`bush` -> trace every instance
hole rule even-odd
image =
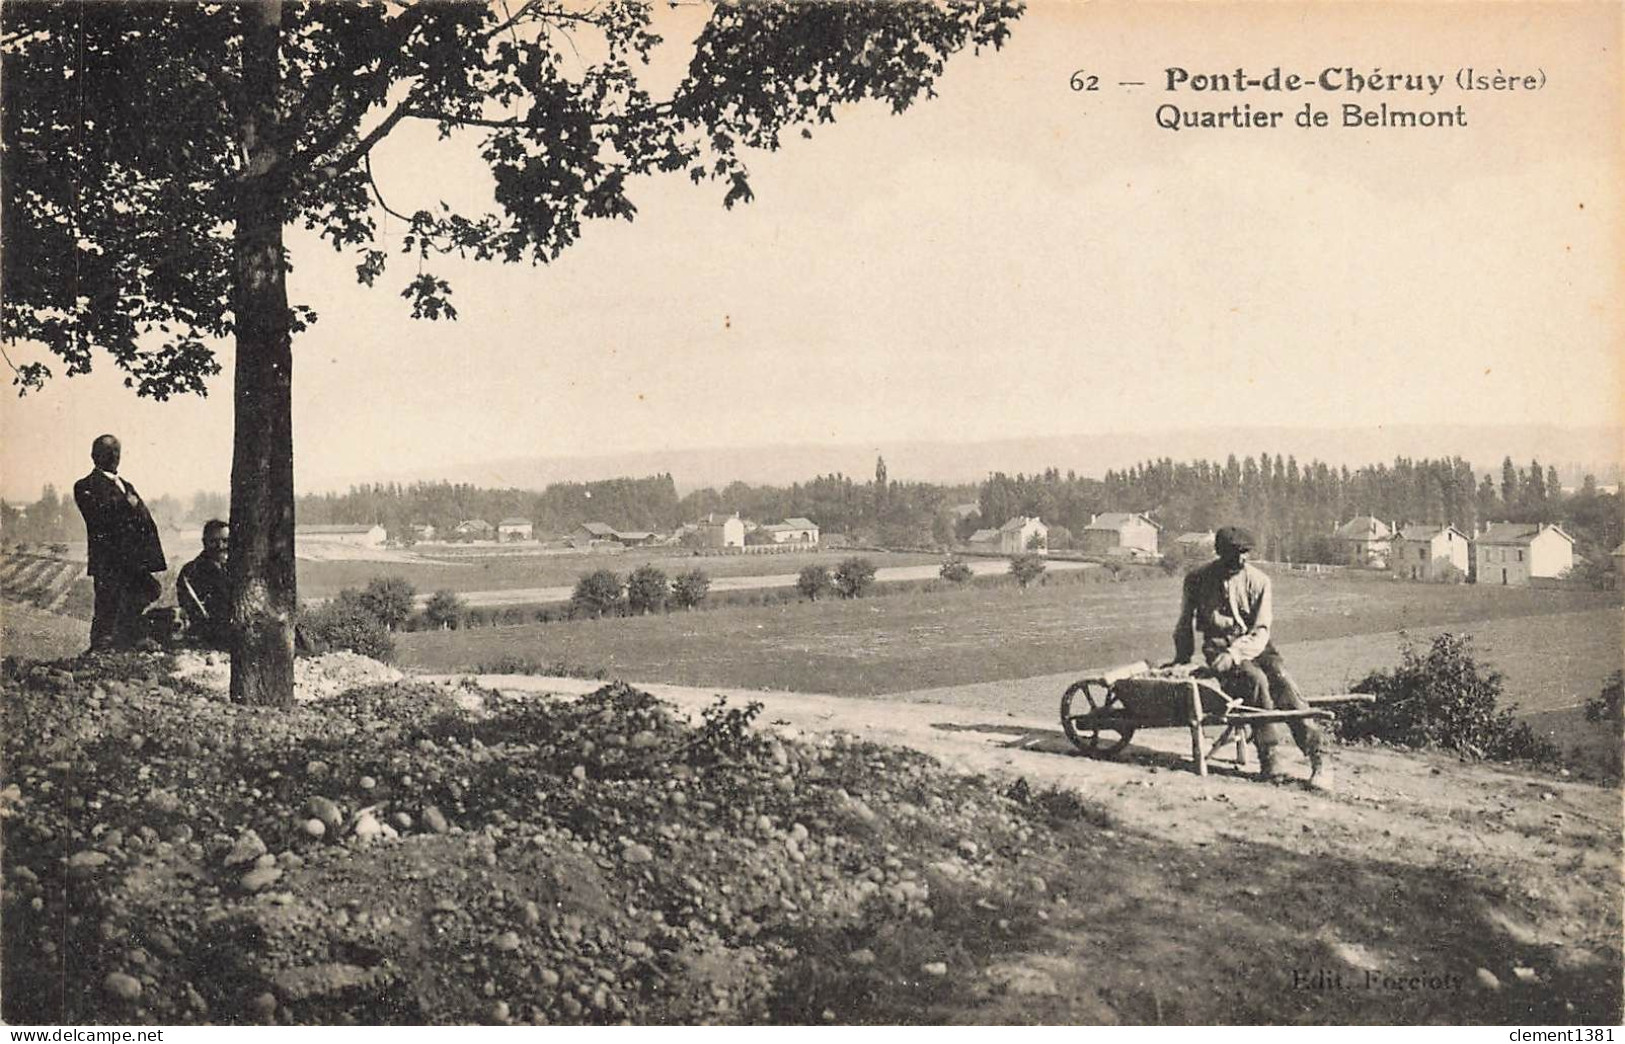
[[[1340,713],[1337,730],[1343,739],[1368,739],[1412,747],[1448,750],[1471,758],[1495,760],[1551,760],[1558,754],[1554,746],[1514,719],[1512,711],[1498,706],[1504,694],[1502,674],[1477,664],[1468,637],[1446,633],[1438,636],[1425,651],[1407,637],[1401,637],[1401,664],[1396,670],[1371,673],[1355,687],[1378,697],[1374,704],[1352,704]]]
[[[414,612],[416,592],[412,584],[400,577],[383,577],[370,581],[360,597],[374,615],[391,631],[398,630]]]
[[[860,557],[852,557],[844,560],[837,565],[833,575],[833,582],[837,590],[843,598],[860,598],[872,586],[876,573],[876,568],[870,560]]]
[[[375,614],[363,594],[353,589],[344,589],[328,603],[303,612],[298,627],[316,651],[348,650],[386,663],[394,657],[394,641],[389,629]]]
[[[824,565],[810,564],[802,568],[799,573],[796,586],[800,594],[815,602],[821,594],[826,594],[834,587],[829,571]]]
[[[707,573],[697,568],[679,575],[673,582],[671,599],[674,604],[683,609],[694,609],[704,601],[708,593],[711,581]]]
[[[1020,587],[1024,589],[1043,574],[1046,568],[1046,563],[1043,557],[1030,553],[1024,553],[1013,556],[1009,563],[1009,573],[1016,581]]]
[[[606,615],[615,615],[621,610],[623,585],[619,574],[607,569],[599,569],[580,577],[571,598],[572,615],[599,618]]]
[[[627,586],[627,599],[631,613],[639,615],[663,611],[670,594],[670,584],[664,571],[651,564],[643,564],[631,573]]]
[[[1625,672],[1616,671],[1609,678],[1599,695],[1588,700],[1585,706],[1585,717],[1588,722],[1611,722],[1617,724],[1625,722],[1625,709],[1622,709],[1622,689],[1625,689]]]
[[[970,566],[962,560],[955,557],[950,557],[944,561],[939,570],[939,578],[955,584],[963,584],[971,580],[974,574]]]
[[[433,594],[423,610],[423,618],[430,629],[457,629],[461,627],[467,614],[467,605],[463,599],[450,590],[440,590]]]

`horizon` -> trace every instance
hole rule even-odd
[[[546,268],[435,260],[456,291],[457,322],[413,322],[395,292],[412,267],[399,261],[376,291],[355,285],[353,258],[290,229],[290,293],[322,317],[295,341],[295,486],[304,493],[341,488],[368,475],[455,473],[495,461],[719,453],[745,447],[862,447],[869,460],[893,446],[1066,438],[1158,438],[1204,420],[1309,430],[1332,417],[1365,430],[1492,417],[1510,427],[1621,427],[1625,237],[1618,68],[1593,42],[1618,37],[1618,9],[1580,7],[1544,20],[1502,7],[1202,9],[1035,3],[1003,51],[953,57],[933,98],[896,117],[873,105],[841,109],[838,122],[752,160],[753,203],[726,212],[718,191],[666,176],[638,181],[636,222],[590,222],[578,244]],[[1355,41],[1382,61],[1433,68],[1475,48],[1511,65],[1564,59],[1542,95],[1474,97],[1472,127],[1460,133],[1282,132],[1239,137],[1158,129],[1149,114],[1163,93],[1079,95],[1067,82],[1081,64],[1112,78],[1154,80],[1158,69],[1329,62],[1328,41]],[[0,492],[24,500],[86,473],[90,439],[107,430],[122,438],[127,476],[150,496],[227,489],[232,445],[231,344],[207,399],[137,400],[102,352],[91,375],[61,379],[5,408]],[[443,198],[479,210],[491,197],[471,136],[437,144],[430,128],[388,138],[375,167],[397,210]],[[661,9],[662,47],[647,75],[655,89],[677,77],[703,10]],[[30,361],[29,345],[6,346],[14,364]],[[398,248],[399,228],[385,220],[387,247]]]

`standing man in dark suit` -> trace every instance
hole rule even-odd
[[[122,449],[117,438],[109,434],[97,437],[90,448],[95,470],[74,484],[74,499],[84,519],[88,538],[88,572],[94,583],[94,604],[91,632],[91,650],[132,648],[140,638],[141,613],[161,594],[161,583],[151,574],[165,572],[167,564],[154,520],[134,486],[118,475]]]

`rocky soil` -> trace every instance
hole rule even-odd
[[[984,781],[944,773],[919,755],[834,739],[810,746],[751,729],[748,708],[720,705],[692,725],[646,694],[614,684],[575,701],[507,700],[493,693],[406,684],[373,685],[285,711],[240,708],[182,677],[157,656],[134,655],[11,670],[5,680],[5,1019],[11,1023],[683,1023],[852,1019],[881,984],[939,984],[995,939],[1019,936],[1053,901],[1041,872],[1058,855],[1042,827],[1042,805],[1001,795]],[[938,918],[977,925],[978,942],[933,927]]]
[[[1111,766],[1111,801],[942,764],[923,754],[830,731],[794,734],[776,707],[759,716],[741,693],[685,715],[650,694],[616,683],[570,698],[401,681],[306,686],[321,697],[284,711],[230,705],[191,662],[137,654],[21,665],[8,661],[0,685],[4,740],[4,1019],[10,1023],[467,1024],[1380,1022],[1593,1023],[1620,1019],[1618,904],[1593,883],[1619,861],[1616,845],[1592,862],[1550,868],[1543,898],[1513,894],[1506,869],[1469,867],[1442,844],[1423,862],[1396,848],[1359,856],[1366,808],[1350,804],[1343,819],[1269,818],[1274,789],[1240,781],[1200,791],[1194,777],[1148,764]],[[1501,827],[1454,805],[1426,821],[1441,836],[1490,835]],[[1526,928],[1522,916],[1561,901],[1575,925],[1559,937]],[[333,677],[352,683],[373,668],[334,661]],[[1347,976],[1349,986],[1311,986],[1316,971]],[[1103,767],[1080,759],[1050,759],[1061,767]]]

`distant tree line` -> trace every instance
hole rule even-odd
[[[1392,522],[1449,522],[1468,534],[1492,521],[1559,522],[1577,539],[1577,554],[1602,565],[1625,537],[1620,495],[1600,492],[1590,474],[1572,494],[1562,491],[1558,469],[1535,460],[1522,467],[1505,458],[1497,474],[1480,472],[1462,458],[1408,459],[1353,469],[1268,453],[1220,461],[1155,459],[1091,479],[1053,467],[1032,475],[995,473],[977,486],[893,481],[879,458],[873,479],[861,482],[838,472],[786,487],[736,482],[679,496],[671,474],[552,484],[540,492],[440,482],[383,483],[297,498],[300,524],[382,524],[392,537],[407,543],[414,523],[429,523],[445,534],[467,519],[526,518],[543,534],[563,534],[590,520],[625,529],[665,532],[714,512],[765,522],[800,516],[814,520],[824,534],[845,534],[853,543],[894,547],[946,547],[1019,515],[1040,516],[1051,526],[1048,543],[1052,551],[1073,547],[1093,516],[1107,512],[1146,512],[1164,527],[1167,541],[1180,533],[1242,523],[1255,531],[1264,558],[1308,562],[1338,560],[1333,528],[1360,514]],[[83,526],[70,499],[48,485],[34,504],[0,503],[0,530],[9,544],[83,540]],[[224,495],[197,493],[188,505],[167,495],[148,502],[160,523],[198,522],[227,514]]]

